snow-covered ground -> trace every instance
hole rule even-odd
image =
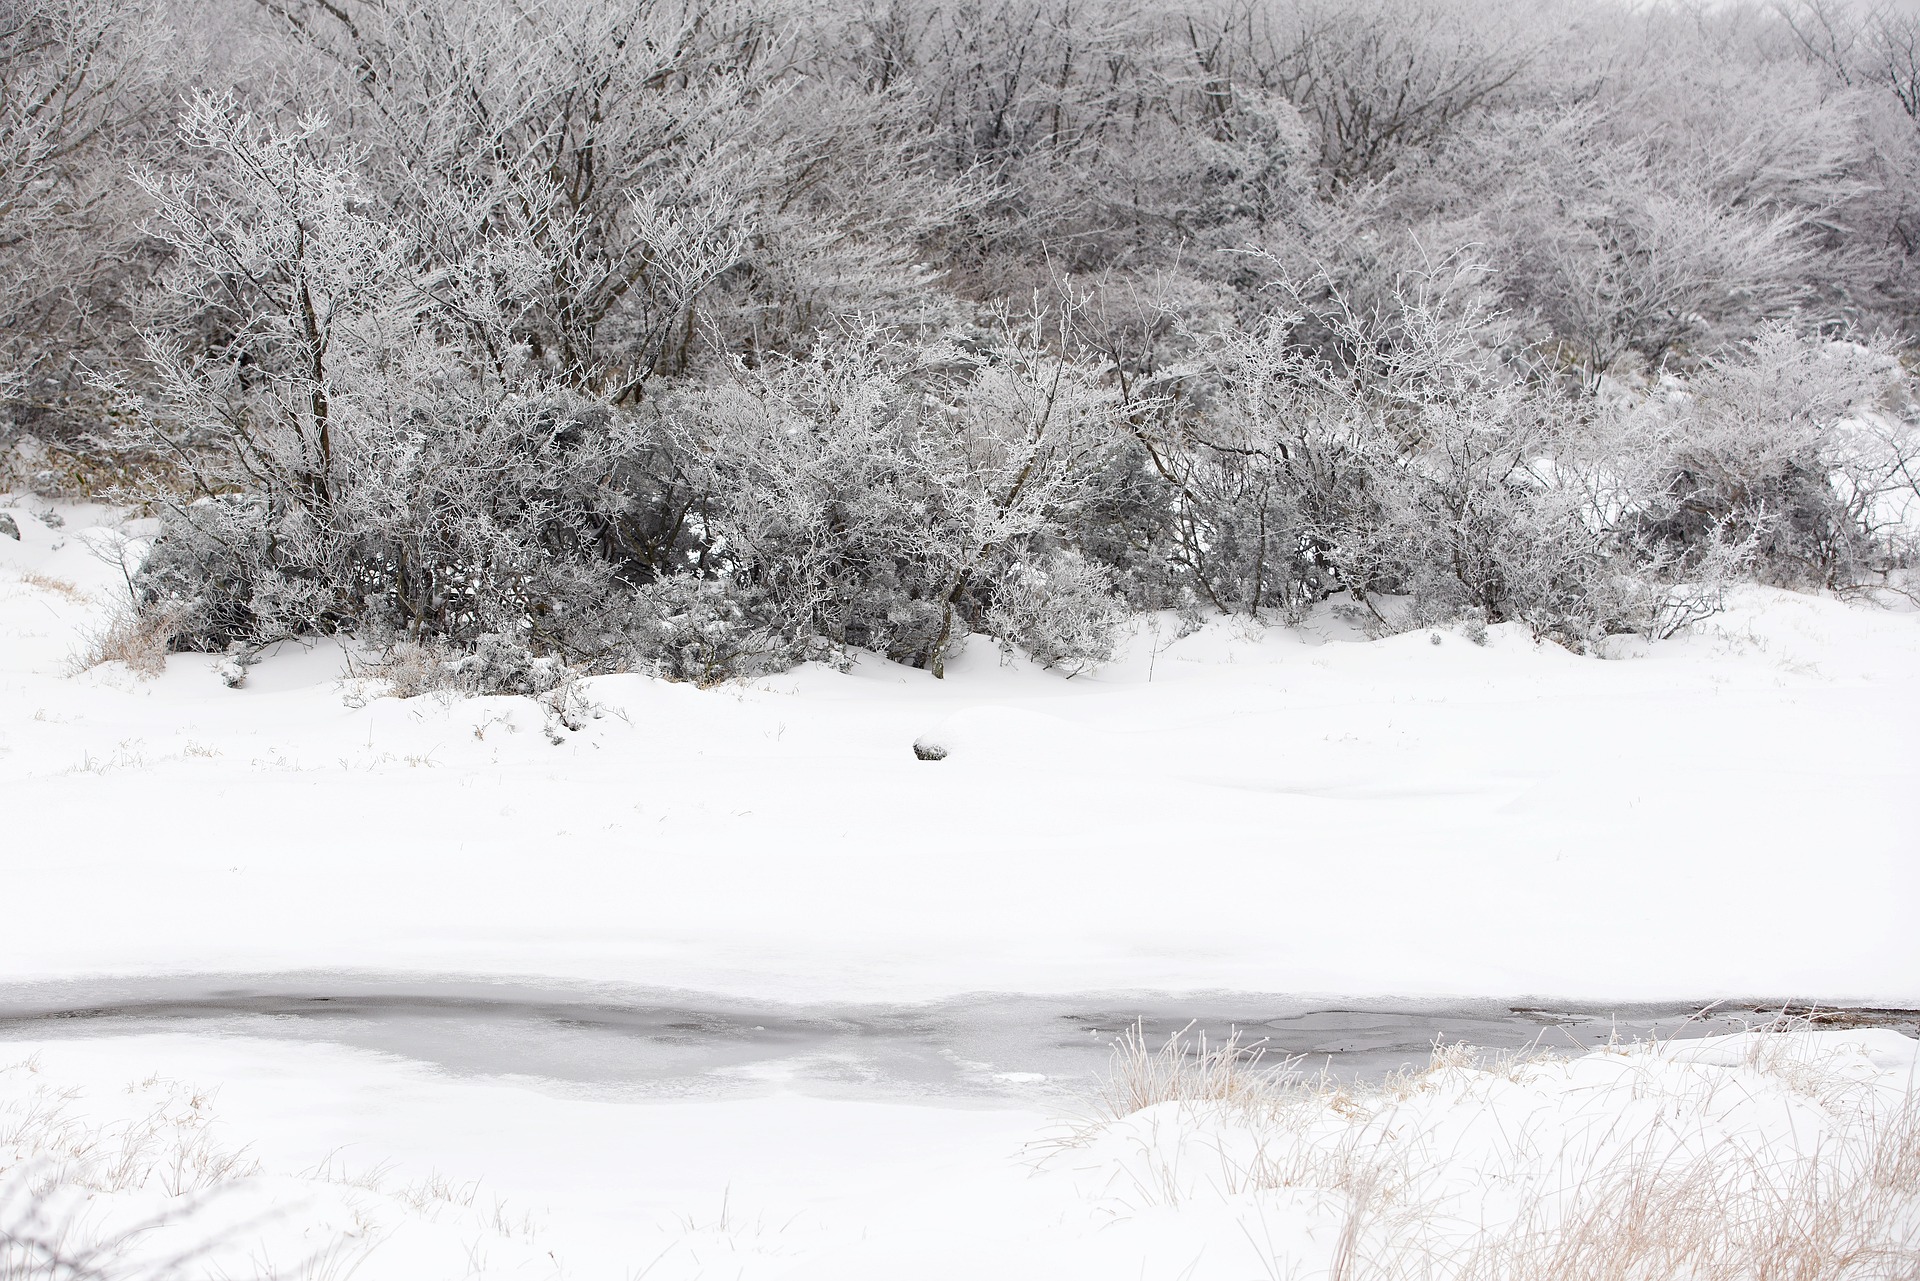
[[[1920,843],[1911,816],[1920,770],[1920,614],[1754,589],[1694,636],[1598,662],[1496,626],[1484,646],[1426,631],[1362,644],[1337,620],[1305,633],[1218,623],[1183,639],[1143,632],[1129,661],[1075,680],[1001,662],[979,639],[944,681],[878,661],[705,691],[631,675],[590,682],[602,716],[553,746],[527,700],[382,699],[343,684],[337,647],[276,653],[228,690],[203,656],[175,656],[154,680],[113,665],[70,677],[65,665],[121,578],[84,510],[51,529],[21,505],[21,542],[0,538],[0,794],[11,914],[0,940],[0,974],[11,980],[122,973],[316,970],[536,976],[804,999],[922,1000],[959,992],[1224,989],[1305,993],[1634,999],[1760,997],[1920,1005]],[[931,732],[947,741],[947,760],[918,761],[911,744]]]
[[[874,661],[704,691],[630,675],[589,682],[598,718],[567,732],[525,699],[384,699],[331,644],[274,653],[230,690],[205,656],[175,656],[151,679],[114,664],[70,675],[70,660],[125,590],[108,512],[0,499],[22,534],[0,548],[0,992],[177,976],[305,974],[701,993],[769,1001],[923,1002],[965,993],[1207,992],[1598,1003],[1743,999],[1919,1007],[1920,613],[1751,588],[1689,637],[1586,659],[1499,626],[1480,645],[1452,630],[1371,641],[1331,611],[1303,630],[1141,628],[1124,662],[1072,679],[1010,663],[979,638],[942,680]],[[0,1116],[0,1146],[45,1148],[32,1170],[93,1207],[90,1232],[120,1231],[204,1182],[223,1190],[127,1248],[147,1258],[227,1224],[225,1276],[988,1277],[1261,1278],[1339,1273],[1339,1250],[1393,1254],[1391,1213],[1349,1226],[1391,1176],[1286,1146],[1431,1134],[1430,1157],[1394,1203],[1451,1224],[1550,1213],[1514,1198],[1470,1208],[1454,1192],[1614,1161],[1582,1145],[1605,1116],[1643,1137],[1644,1085],[1726,1153],[1755,1133],[1793,1153],[1860,1140],[1860,1117],[1911,1089],[1913,1042],[1881,1030],[1799,1037],[1819,1071],[1755,1065],[1751,1041],[1612,1055],[1506,1073],[1447,1068],[1401,1097],[1312,1096],[1325,1124],[1175,1101],[1047,1148],[1050,1108],[819,1097],[769,1074],[757,1094],[643,1101],[514,1077],[453,1076],[391,1054],[254,1035],[52,1036],[1,1046]],[[1306,1161],[1306,1182],[1213,1173],[1283,1149]],[[72,1090],[63,1127],[31,1100]],[[131,1148],[156,1154],[105,1172],[87,1163]],[[244,1147],[260,1173],[204,1154]],[[947,759],[917,760],[914,742],[938,741]],[[0,1214],[26,1206],[16,1180]]]
[[[122,1276],[188,1254],[187,1276],[422,1281],[428,1278],[640,1277],[858,1281],[1101,1278],[1238,1281],[1291,1276],[1565,1281],[1567,1277],[1907,1277],[1920,1257],[1920,1109],[1913,1041],[1886,1030],[1687,1040],[1515,1064],[1440,1055],[1433,1069],[1376,1093],[1265,1088],[1225,1073],[1136,1074],[1118,1115],[1062,1126],[1039,1114],[817,1100],[787,1093],[736,1101],[627,1103],[557,1097],[515,1083],[454,1080],[364,1052],[168,1036],[54,1044],[1,1073],[0,1275],[68,1278],[65,1272],[7,1271],[7,1232],[73,1259],[100,1248]]]

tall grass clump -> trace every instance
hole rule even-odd
[[[1616,1044],[1573,1059],[1539,1052],[1493,1057],[1467,1046],[1437,1046],[1429,1065],[1363,1089],[1265,1064],[1236,1045],[1204,1046],[1179,1035],[1151,1051],[1137,1033],[1120,1044],[1099,1115],[1069,1138],[1078,1170],[1098,1169],[1096,1189],[1119,1213],[1223,1199],[1248,1208],[1263,1226],[1255,1243],[1272,1276],[1321,1275],[1352,1281],[1895,1281],[1920,1276],[1920,1098],[1912,1042],[1892,1032],[1818,1032],[1804,1021],[1782,1021],[1735,1036]]]

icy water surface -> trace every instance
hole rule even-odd
[[[0,989],[0,1043],[165,1031],[328,1042],[399,1055],[463,1075],[541,1080],[566,1092],[605,1096],[725,1097],[782,1088],[835,1097],[994,1101],[1085,1094],[1109,1066],[1115,1042],[1135,1026],[1153,1048],[1177,1033],[1259,1047],[1268,1061],[1295,1059],[1301,1072],[1365,1081],[1424,1062],[1437,1040],[1508,1051],[1533,1046],[1574,1054],[1618,1038],[1714,1036],[1765,1021],[1775,1011],[1756,1006],[1625,1005],[1604,1008],[1357,1002],[1339,1004],[1259,994],[976,995],[915,1006],[798,1006],[645,989],[614,992],[458,981],[376,980],[309,974],[269,978],[143,979]],[[1920,1030],[1920,1011],[1838,1011],[1816,1017]]]

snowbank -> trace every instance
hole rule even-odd
[[[0,1071],[0,1229],[19,1230],[30,1215],[72,1255],[112,1242],[116,1281],[161,1258],[190,1255],[179,1280],[255,1274],[388,1281],[551,1277],[819,1281],[1033,1281],[1116,1276],[1215,1281],[1291,1276],[1464,1278],[1902,1276],[1920,1254],[1920,1117],[1915,1042],[1888,1031],[1800,1031],[1614,1047],[1576,1059],[1483,1059],[1458,1046],[1437,1053],[1431,1067],[1368,1093],[1271,1078],[1239,1061],[1183,1059],[1170,1073],[1142,1072],[1152,1055],[1125,1062],[1115,1088],[1150,1086],[1145,1106],[1063,1127],[1026,1113],[831,1102],[780,1092],[744,1103],[640,1103],[555,1097],[524,1084],[454,1079],[363,1052],[163,1036],[48,1044],[30,1064]],[[159,1070],[126,1084],[131,1063]]]
[[[1331,614],[1304,631],[1262,631],[1223,621],[1181,638],[1172,619],[1141,629],[1125,662],[1075,680],[1013,664],[978,640],[942,680],[877,661],[704,691],[631,675],[590,682],[601,716],[551,746],[544,712],[525,699],[394,699],[349,681],[337,647],[284,648],[228,689],[207,656],[176,655],[150,680],[114,663],[68,676],[67,663],[121,586],[120,545],[97,511],[66,509],[57,527],[25,501],[12,507],[23,538],[0,540],[0,879],[15,910],[0,937],[0,975],[13,982],[118,974],[321,971],[529,977],[810,999],[918,1000],[971,991],[1206,990],[1598,1000],[1762,998],[1920,1005],[1919,880],[1908,798],[1920,776],[1920,614],[1754,588],[1694,635],[1600,662],[1495,627],[1481,646],[1451,632],[1369,641]],[[912,744],[930,733],[954,740],[946,760],[917,760]]]

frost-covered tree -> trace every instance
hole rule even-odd
[[[144,580],[148,594],[192,603],[191,636],[209,646],[373,625],[420,637],[468,638],[495,632],[566,650],[595,644],[587,607],[603,598],[608,567],[578,550],[592,539],[587,516],[606,465],[606,410],[555,384],[515,345],[521,306],[547,265],[518,244],[471,238],[464,257],[449,263],[423,251],[418,231],[387,220],[356,170],[357,152],[330,144],[324,120],[276,131],[240,111],[229,98],[202,97],[188,113],[181,139],[200,158],[190,174],[142,178],[174,257],[148,331],[143,382],[123,385],[140,443],[164,452],[185,484],[153,483],[141,495],[165,512],[162,536]],[[447,206],[443,224],[458,227],[472,211]]]
[[[333,71],[320,88],[366,153],[366,173],[442,257],[459,258],[466,245],[443,239],[431,211],[453,194],[476,209],[468,234],[518,239],[546,265],[519,324],[533,358],[581,390],[627,403],[657,374],[687,372],[715,326],[723,343],[781,350],[799,342],[821,318],[853,310],[943,321],[937,298],[929,303],[922,244],[972,199],[964,183],[934,180],[921,158],[927,146],[913,95],[804,72],[806,30],[794,18],[734,0],[626,6],[567,0],[530,9],[446,0],[289,0],[271,5],[296,40]]]
[[[71,450],[89,430],[97,430],[98,402],[88,394],[86,366],[113,363],[126,336],[125,291],[150,262],[140,234],[144,211],[125,169],[147,155],[149,141],[165,131],[170,99],[191,68],[169,37],[165,13],[146,0],[8,0],[0,6],[0,281],[0,456],[19,431],[32,431]]]
[[[1892,7],[1810,0],[1764,8],[1386,0],[894,0],[479,3],[475,0],[0,0],[0,372],[8,432],[41,431],[88,468],[124,467],[165,526],[142,585],[203,646],[317,629],[457,648],[501,672],[555,659],[637,665],[700,681],[865,648],[937,671],[976,633],[1071,673],[1102,659],[1129,608],[1221,609],[1288,618],[1340,594],[1388,627],[1457,614],[1522,621],[1574,643],[1625,626],[1656,634],[1708,607],[1730,573],[1842,588],[1910,566],[1911,381],[1897,342],[1920,333],[1920,129],[1914,126],[1910,27]]]

